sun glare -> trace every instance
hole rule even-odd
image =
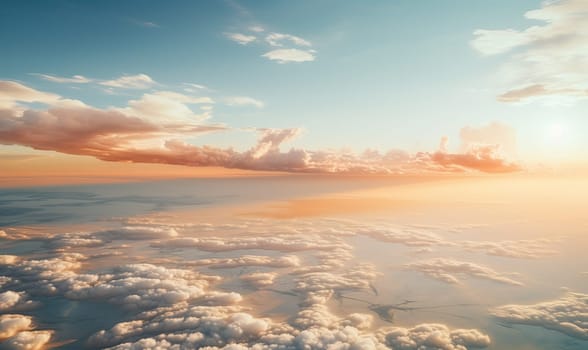
[[[561,123],[554,123],[547,126],[546,131],[546,141],[551,144],[564,144],[567,139],[569,135],[569,128],[565,125]]]

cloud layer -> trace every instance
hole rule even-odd
[[[495,173],[522,170],[518,164],[507,161],[501,154],[499,144],[471,143],[473,130],[462,131],[462,139],[468,141],[469,147],[461,153],[449,153],[446,148],[447,139],[443,139],[439,150],[435,152],[421,152],[411,155],[404,152],[392,151],[383,154],[373,150],[358,154],[348,152],[324,150],[315,151],[298,148],[282,151],[281,146],[299,136],[302,129],[257,129],[259,136],[257,144],[245,151],[239,152],[229,148],[224,149],[211,146],[198,146],[187,143],[186,139],[199,134],[227,130],[227,126],[203,123],[209,116],[208,110],[201,114],[195,114],[189,106],[194,105],[211,106],[215,101],[207,97],[195,97],[168,91],[147,92],[139,99],[129,101],[128,106],[123,108],[98,109],[86,105],[80,101],[65,99],[57,95],[39,91],[15,82],[0,82],[0,143],[26,146],[41,150],[50,150],[71,154],[92,156],[102,160],[110,161],[171,164],[193,166],[212,166],[256,170],[327,173],[388,174],[440,173],[476,171]],[[226,102],[230,104],[264,106],[261,102],[250,98],[234,97]],[[39,102],[50,106],[45,110],[29,109],[27,103]]]
[[[588,340],[588,295],[586,294],[569,292],[560,298],[555,300],[529,305],[507,305],[496,308],[492,310],[492,314],[500,320],[512,324],[517,324],[537,326],[557,331],[579,339]]]

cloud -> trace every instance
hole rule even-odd
[[[233,41],[234,41],[242,45],[246,45],[254,41],[256,41],[256,37],[252,35],[248,35],[240,33],[225,33],[226,37]]]
[[[375,280],[380,274],[374,265],[353,260],[352,247],[342,239],[362,233],[362,224],[342,220],[311,221],[274,225],[264,220],[246,220],[226,223],[164,224],[165,218],[149,216],[125,221],[123,227],[92,232],[74,232],[46,236],[46,241],[85,239],[112,240],[157,240],[156,247],[196,248],[206,251],[232,253],[201,259],[199,254],[178,254],[182,257],[176,262],[172,259],[156,264],[141,257],[142,264],[129,264],[124,261],[109,261],[109,265],[96,269],[92,259],[92,249],[103,250],[90,245],[81,247],[84,254],[77,253],[75,244],[67,253],[43,252],[48,258],[0,256],[0,274],[10,278],[9,286],[28,292],[32,298],[46,295],[71,300],[105,302],[125,307],[125,316],[107,329],[98,331],[89,338],[78,340],[91,348],[134,349],[148,348],[171,349],[185,348],[236,349],[325,349],[383,349],[390,347],[401,349],[417,349],[422,348],[463,350],[473,347],[486,347],[490,341],[488,336],[475,329],[454,329],[442,324],[422,324],[409,327],[382,327],[373,323],[374,315],[355,312],[348,314],[332,311],[333,299],[347,292],[373,293]],[[214,288],[229,288],[231,280],[197,273],[197,266],[258,266],[264,270],[238,275],[235,279],[252,287],[242,292],[268,293],[268,289],[281,288],[285,282],[293,287],[285,292],[295,299],[296,310],[289,319],[260,317],[252,312],[247,296]],[[37,338],[28,334],[31,320],[16,318],[12,325],[1,329],[18,329],[18,337],[32,341]],[[243,255],[237,251],[246,249],[285,251],[304,251],[309,254],[257,256]],[[265,143],[280,142],[291,137],[291,133],[268,133]],[[278,273],[271,268],[286,267],[279,275],[288,277],[277,281]],[[301,270],[307,267],[320,267],[321,271]],[[195,256],[194,260],[186,261],[187,256]],[[146,249],[146,243],[135,242]]]
[[[129,89],[147,89],[155,85],[156,83],[151,77],[145,74],[139,74],[135,75],[124,75],[116,79],[104,81],[99,82],[99,84],[105,86],[114,88]]]
[[[20,332],[16,335],[6,340],[0,344],[0,348],[4,350],[42,350],[46,348],[51,339],[53,332],[44,330],[42,331],[26,331]]]
[[[525,259],[534,259],[553,255],[558,252],[551,247],[555,241],[551,239],[540,239],[528,240],[517,240],[495,241],[463,241],[458,244],[466,250],[483,252],[489,255]]]
[[[264,103],[263,102],[250,97],[239,96],[235,96],[233,97],[229,97],[225,99],[225,103],[231,106],[253,106],[258,108],[262,108],[264,107]]]
[[[588,97],[588,74],[588,21],[588,3],[582,0],[544,1],[542,7],[525,13],[526,19],[542,22],[522,30],[508,29],[491,30],[479,29],[474,32],[475,37],[471,44],[476,50],[485,55],[494,55],[512,52],[507,63],[503,68],[503,74],[510,79],[508,90],[499,96],[498,100],[504,102],[518,102],[536,98],[552,98],[563,97],[576,99]]]
[[[272,46],[277,47],[282,47],[284,42],[289,42],[295,45],[299,46],[303,46],[310,47],[311,43],[304,39],[293,35],[280,33],[269,33],[265,38],[266,42]]]
[[[185,142],[187,138],[198,134],[228,130],[227,126],[201,123],[210,116],[211,109],[206,107],[200,114],[194,113],[189,106],[196,104],[209,107],[215,102],[210,97],[196,97],[169,91],[157,91],[145,94],[141,98],[129,101],[128,106],[120,108],[99,109],[88,106],[79,101],[64,99],[57,95],[40,92],[18,83],[0,82],[0,117],[0,143],[20,145],[42,150],[50,150],[70,154],[92,156],[105,161],[170,164],[192,166],[211,166],[255,170],[319,173],[384,174],[459,173],[477,171],[492,173],[520,171],[520,165],[507,160],[502,153],[498,144],[474,144],[462,153],[448,153],[445,140],[437,152],[419,152],[415,154],[394,150],[384,153],[371,150],[358,154],[346,151],[320,150],[316,151],[297,148],[282,151],[280,147],[302,134],[301,128],[274,129],[264,128],[255,129],[259,134],[257,143],[247,150],[240,152],[230,148],[224,149],[212,146],[196,146]],[[42,102],[50,105],[46,110],[28,109],[22,102]],[[231,103],[246,103],[260,105],[259,101],[236,97]]]
[[[279,63],[299,62],[303,62],[314,61],[315,57],[314,55],[315,51],[311,50],[306,50],[294,49],[278,49],[270,51],[261,56],[278,62]]]
[[[386,343],[394,349],[433,349],[456,350],[466,350],[472,348],[484,348],[490,345],[490,338],[486,335],[474,329],[461,329],[451,330],[446,326],[442,324],[424,324],[411,328],[393,327],[380,332],[380,337],[384,339]]]
[[[567,88],[557,89],[551,89],[541,84],[535,84],[523,87],[519,89],[514,89],[506,92],[498,96],[498,100],[501,102],[520,102],[529,99],[534,98],[556,96],[563,95],[575,97],[588,97],[588,89],[584,90]]]
[[[477,145],[498,145],[501,151],[510,156],[516,155],[516,141],[517,141],[515,129],[503,123],[494,121],[485,126],[477,127],[467,126],[461,129],[459,134],[461,143],[459,148],[460,152],[466,152]]]
[[[244,255],[234,258],[220,258],[200,259],[189,263],[190,265],[197,266],[207,266],[214,269],[243,267],[258,266],[278,268],[295,267],[300,265],[300,261],[298,257],[294,255],[281,256],[277,258],[266,256]]]
[[[4,314],[0,316],[0,341],[13,336],[19,333],[19,332],[28,330],[32,328],[32,318],[29,316],[20,315],[16,314]]]
[[[406,264],[403,266],[407,269],[418,271],[432,278],[451,284],[459,284],[462,279],[466,276],[489,280],[501,283],[517,286],[522,286],[522,283],[511,278],[507,274],[503,274],[485,266],[459,260],[443,258],[434,259],[419,261]]]
[[[29,300],[27,300],[27,296],[25,292],[16,292],[8,290],[4,292],[0,293],[0,312],[12,311],[19,310],[24,310],[32,308],[37,304]]]
[[[35,75],[45,80],[50,81],[56,83],[64,83],[85,84],[90,83],[94,81],[93,79],[88,78],[81,75],[74,75],[71,77],[63,77],[45,74],[34,73],[34,76]]]
[[[522,170],[519,164],[506,160],[501,151],[501,146],[497,144],[473,144],[463,153],[448,153],[446,150],[446,139],[441,142],[440,150],[428,156],[432,167],[440,166],[447,171],[452,171],[461,172],[465,169],[474,169],[488,173],[503,173],[514,172]],[[426,156],[421,159],[426,161]]]
[[[324,239],[316,235],[306,235],[303,237],[294,237],[290,235],[283,235],[267,236],[230,237],[204,237],[200,238],[192,237],[179,238],[156,242],[151,245],[155,247],[170,248],[195,247],[203,251],[218,252],[240,250],[250,250],[255,249],[274,250],[284,252],[289,252],[311,250],[326,250],[335,249],[341,246],[341,244]]]
[[[277,276],[277,273],[267,272],[256,272],[254,273],[246,274],[239,277],[240,280],[251,286],[255,288],[262,288],[267,287],[273,285],[274,281]]]
[[[151,93],[145,94],[139,99],[129,101],[128,107],[119,109],[118,110],[128,115],[149,120],[160,124],[167,123],[192,123],[204,120],[210,118],[210,113],[196,114],[190,109],[188,105],[197,104],[214,104],[213,98],[207,97],[195,97],[168,91],[159,91]]]
[[[492,310],[491,313],[501,321],[513,324],[518,324],[543,327],[543,328],[557,331],[579,339],[588,340],[588,294],[576,293],[569,292],[559,299],[530,305],[509,305],[501,306]]]
[[[28,103],[37,102],[47,104],[53,104],[57,102],[61,99],[59,95],[51,93],[42,92],[13,81],[0,81],[0,110],[13,108],[16,106],[16,102],[24,102]]]

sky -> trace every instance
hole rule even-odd
[[[539,1],[366,1],[362,2],[318,1],[227,1],[205,2],[183,1],[5,1],[0,16],[0,41],[3,47],[0,59],[0,161],[11,176],[43,173],[48,159],[75,164],[93,156],[97,174],[106,167],[100,162],[117,162],[121,173],[129,163],[152,163],[251,170],[323,173],[400,174],[523,171],[567,165],[582,166],[587,158],[588,106],[588,4],[583,0]]]

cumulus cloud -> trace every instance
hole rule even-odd
[[[442,324],[423,324],[412,328],[408,328],[394,327],[380,332],[380,337],[384,339],[386,343],[394,349],[433,349],[456,350],[466,350],[472,348],[484,348],[490,345],[490,337],[474,329],[461,329],[451,330],[446,326]]]
[[[287,49],[278,49],[270,51],[261,56],[267,58],[270,60],[277,61],[278,63],[301,62],[307,62],[315,60],[315,50],[304,50],[292,48]]]
[[[16,314],[5,314],[0,316],[0,341],[13,336],[17,334],[22,331],[28,330],[32,328],[32,318],[29,316],[20,315]]]
[[[156,83],[151,77],[146,74],[139,74],[135,75],[124,75],[116,79],[104,81],[102,81],[98,84],[105,86],[113,88],[130,89],[147,89],[155,85]]]
[[[198,248],[205,251],[234,253],[208,258],[177,262],[183,268],[171,268],[172,258],[158,266],[152,263],[128,264],[113,261],[114,266],[88,272],[83,270],[91,266],[91,245],[83,245],[85,254],[74,253],[75,246],[67,253],[60,253],[44,258],[30,258],[0,255],[0,274],[10,276],[9,287],[27,291],[31,297],[47,295],[74,300],[88,300],[106,302],[125,307],[126,317],[106,329],[98,331],[88,339],[87,346],[93,348],[130,349],[156,348],[163,349],[191,349],[209,347],[213,349],[325,349],[385,349],[390,347],[402,349],[463,349],[488,346],[489,337],[475,329],[452,329],[444,325],[421,324],[410,328],[396,327],[377,328],[371,315],[357,312],[340,315],[331,310],[331,299],[348,292],[369,293],[374,291],[373,283],[380,274],[374,265],[354,261],[351,246],[341,239],[363,233],[361,223],[335,220],[300,222],[275,226],[261,220],[212,224],[204,223],[167,225],[157,222],[157,218],[128,220],[123,228],[91,232],[75,232],[49,237],[51,241],[83,239],[103,241],[119,239],[158,240],[153,245],[160,247]],[[221,277],[202,275],[197,270],[199,266],[218,267],[259,266],[262,270],[239,275],[236,279],[252,287],[243,292],[266,293],[270,290],[282,288],[286,281],[292,288],[283,292],[297,299],[297,309],[286,321],[257,316],[247,304],[248,298],[238,293],[215,289]],[[307,252],[296,256],[241,255],[238,251],[246,249]],[[26,319],[16,318],[8,329],[19,329],[19,334],[31,331]],[[279,275],[288,277],[277,282],[278,273],[268,268],[282,268]],[[305,269],[310,261],[318,270]],[[418,235],[407,239],[422,239]],[[287,134],[273,137],[288,138]],[[223,283],[223,289],[231,284]]]
[[[560,298],[555,300],[529,305],[505,305],[491,310],[492,314],[501,321],[513,324],[518,324],[543,327],[543,328],[557,331],[579,339],[588,340],[588,294],[568,292]]]
[[[451,284],[459,284],[466,276],[489,280],[505,284],[517,286],[522,286],[522,283],[511,278],[506,274],[500,273],[486,266],[480,265],[470,262],[461,261],[453,259],[441,258],[413,262],[404,265],[405,268],[421,272],[429,277]]]
[[[239,277],[240,280],[253,287],[258,288],[262,288],[270,286],[274,283],[274,281],[278,274],[271,272],[256,272],[254,273],[246,274]]]
[[[246,45],[256,40],[256,37],[253,35],[248,35],[240,33],[225,33],[226,37],[233,41],[238,43],[242,45]]]
[[[544,1],[541,8],[526,12],[525,17],[530,20],[541,22],[522,30],[508,29],[491,30],[479,29],[474,32],[475,37],[472,43],[473,48],[485,55],[496,55],[514,51],[503,69],[506,76],[512,77],[511,87],[497,99],[504,102],[517,102],[534,98],[549,97],[588,98],[587,74],[588,70],[588,34],[588,4],[582,0]]]
[[[0,293],[0,312],[12,311],[29,309],[36,306],[36,303],[28,299],[25,292],[17,292],[9,290],[4,292]]]
[[[20,332],[16,335],[6,340],[0,344],[0,348],[4,350],[42,350],[46,348],[51,339],[53,332],[44,330],[42,331],[26,331]]]

